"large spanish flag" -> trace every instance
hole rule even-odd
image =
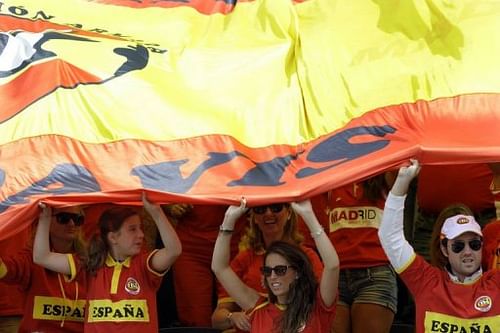
[[[38,213],[37,203],[42,200],[52,204],[107,202],[138,202],[144,189],[154,202],[237,203],[243,195],[253,205],[268,201],[297,200],[392,168],[413,157],[425,164],[451,164],[499,161],[500,153],[500,2],[485,0],[383,0],[363,1],[341,0],[91,0],[0,0],[0,240],[26,227]]]

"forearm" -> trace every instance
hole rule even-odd
[[[156,225],[162,241],[164,245],[164,248],[157,252],[157,253],[153,259],[153,268],[158,271],[165,271],[172,265],[182,252],[182,246],[180,241],[172,225],[167,218],[163,212],[159,208],[152,216],[154,221]]]
[[[398,271],[406,266],[408,262],[414,257],[414,251],[410,244],[406,240],[404,236],[404,225],[403,221],[404,217],[404,206],[406,195],[395,195],[392,190],[386,201],[381,224],[379,228],[378,235],[382,246],[389,260],[394,268]]]
[[[213,271],[217,276],[223,271],[230,268],[229,263],[230,265],[230,246],[232,233],[226,231],[226,232],[221,231],[218,235],[214,248],[212,259],[212,267],[211,267]]]
[[[339,258],[337,253],[334,247],[323,228],[317,219],[313,212],[311,212],[302,216],[308,228],[315,243],[316,247],[324,265],[324,269],[329,270],[339,270]]]
[[[49,239],[50,229],[50,216],[40,217],[35,236],[33,247],[33,262],[41,266],[53,271],[68,275],[72,275],[71,266],[68,260],[68,254],[57,253],[50,250],[50,243]]]
[[[45,266],[49,260],[50,252],[49,238],[50,226],[50,221],[46,218],[40,218],[37,227],[33,245],[33,259],[34,263]]]

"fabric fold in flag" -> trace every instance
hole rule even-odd
[[[0,239],[8,238],[31,224],[38,214],[37,202],[44,201],[54,205],[107,202],[140,204],[141,193],[146,190],[153,201],[217,204],[237,203],[245,195],[250,205],[301,199],[393,168],[413,157],[425,164],[456,164],[498,161],[500,156],[500,64],[500,45],[494,32],[500,30],[500,3],[489,1],[405,1],[257,0],[190,0],[186,1],[66,0],[63,5],[58,1],[0,0]]]

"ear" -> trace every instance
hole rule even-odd
[[[446,247],[441,243],[440,244],[440,249],[443,255],[447,258],[448,258],[448,251]]]
[[[106,236],[109,245],[113,245],[117,243],[117,234],[114,232],[110,232],[112,231],[108,232],[107,237]]]

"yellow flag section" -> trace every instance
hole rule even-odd
[[[229,136],[248,146],[259,147],[275,144],[296,144],[315,138],[305,131],[301,133],[298,117],[304,113],[300,87],[296,71],[294,50],[297,45],[298,25],[297,10],[293,2],[281,0],[240,3],[231,13],[206,15],[189,6],[170,8],[158,7],[136,8],[78,0],[40,2],[34,1],[3,1],[0,13],[12,22],[1,26],[5,32],[23,27],[26,31],[29,25],[41,35],[30,33],[26,36],[9,32],[7,47],[19,40],[27,47],[40,48],[50,54],[40,56],[22,69],[12,63],[12,75],[2,78],[3,83],[15,83],[35,67],[41,65],[47,67],[49,62],[58,62],[50,68],[53,84],[44,83],[46,90],[33,92],[36,88],[25,89],[22,105],[13,101],[10,110],[2,110],[0,144],[24,138],[52,134],[62,135],[82,142],[98,144],[128,139],[155,141],[168,141],[214,134]],[[20,99],[21,97],[9,95],[9,99]]]
[[[30,224],[38,212],[36,204],[41,199],[52,205],[100,202],[140,202],[141,192],[147,189],[151,200],[161,202],[236,203],[243,194],[251,205],[269,201],[297,200],[384,171],[414,156],[424,163],[467,163],[498,160],[500,153],[500,79],[500,46],[496,32],[500,31],[500,2],[491,1],[444,1],[254,0],[188,0],[184,1],[70,0],[60,1],[0,0],[0,239],[8,237]]]

